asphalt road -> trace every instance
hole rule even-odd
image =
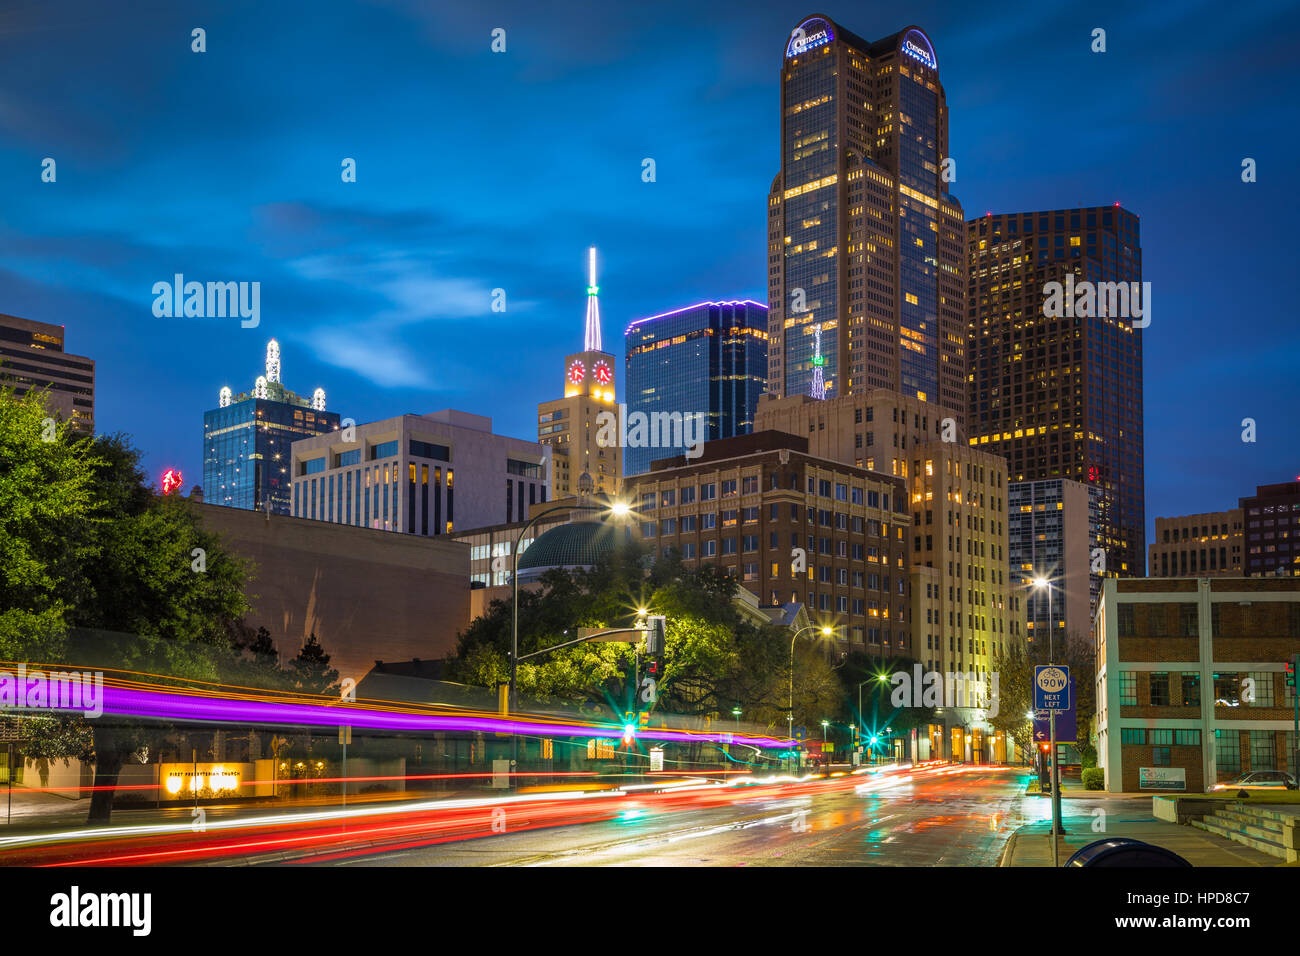
[[[742,793],[725,805],[657,812],[632,800],[627,810],[610,820],[517,833],[506,832],[478,839],[322,861],[337,866],[545,866],[549,865],[694,866],[996,866],[1011,831],[1051,814],[1047,800],[1023,795],[1026,779],[1022,771],[973,768],[945,768],[847,784],[842,778],[787,798],[747,800]]]

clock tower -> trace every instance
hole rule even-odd
[[[615,356],[602,350],[598,294],[595,266],[596,249],[589,248],[587,300],[583,351],[565,357],[563,372],[563,398],[541,403],[538,408],[538,442],[552,447],[552,486],[554,500],[578,494],[578,480],[585,471],[592,477],[594,492],[615,495],[620,490],[622,475],[622,450],[618,447],[602,447],[595,442],[598,434],[597,416],[602,412],[618,413],[615,377]]]

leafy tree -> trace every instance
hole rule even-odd
[[[998,673],[999,713],[988,721],[996,729],[1007,733],[1025,755],[1033,752],[1032,721],[1026,716],[1033,708],[1033,668],[1049,662],[1048,646],[1040,641],[1021,646],[1017,641],[1004,643],[1004,651],[994,659],[992,671]],[[1095,758],[1095,746],[1092,739],[1092,722],[1096,710],[1095,667],[1095,650],[1091,639],[1072,631],[1065,639],[1054,642],[1053,653],[1054,662],[1068,666],[1073,679],[1076,711],[1076,748],[1083,759]]]

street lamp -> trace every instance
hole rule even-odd
[[[1055,730],[1055,711],[1048,711],[1051,763],[1051,779],[1053,814],[1052,832],[1053,840],[1053,865],[1057,865],[1057,835],[1063,833],[1060,797],[1060,775]],[[1048,598],[1049,658],[1048,664],[1054,664],[1054,644],[1053,637],[1055,628],[1052,616],[1052,583],[1047,577],[1037,576],[1031,583],[1036,590],[1046,589]]]
[[[830,722],[824,719],[820,722],[823,729],[823,751],[824,755],[834,753],[826,749],[826,745],[829,741],[829,737],[828,730]],[[826,771],[828,777],[830,772],[830,756],[824,756]]]
[[[826,625],[809,625],[798,630],[792,637],[790,648],[789,685],[788,736],[793,743],[793,682],[794,648],[797,638],[805,632],[815,630],[819,631],[823,637],[831,637],[834,633],[834,628]]]
[[[517,663],[519,655],[518,638],[518,616],[519,582],[518,578],[519,546],[529,529],[541,518],[560,511],[603,511],[613,517],[622,519],[631,513],[631,507],[624,501],[614,501],[607,506],[586,504],[562,504],[543,510],[528,520],[518,534],[512,549],[512,583],[513,589],[512,612],[512,637],[508,697],[510,715],[512,720],[517,709],[516,691],[517,673]],[[518,733],[512,733],[512,762],[510,780],[513,787],[518,764]],[[590,492],[591,478],[585,471],[579,480],[580,495],[584,497]]]

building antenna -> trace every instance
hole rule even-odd
[[[817,400],[826,400],[826,390],[823,373],[823,368],[826,361],[821,352],[821,324],[817,323],[814,328],[815,348],[815,353],[812,359],[813,371],[810,387],[810,396]]]
[[[589,277],[584,346],[584,351],[602,351],[598,297],[598,287],[596,281],[596,249],[593,245],[589,250]]]

